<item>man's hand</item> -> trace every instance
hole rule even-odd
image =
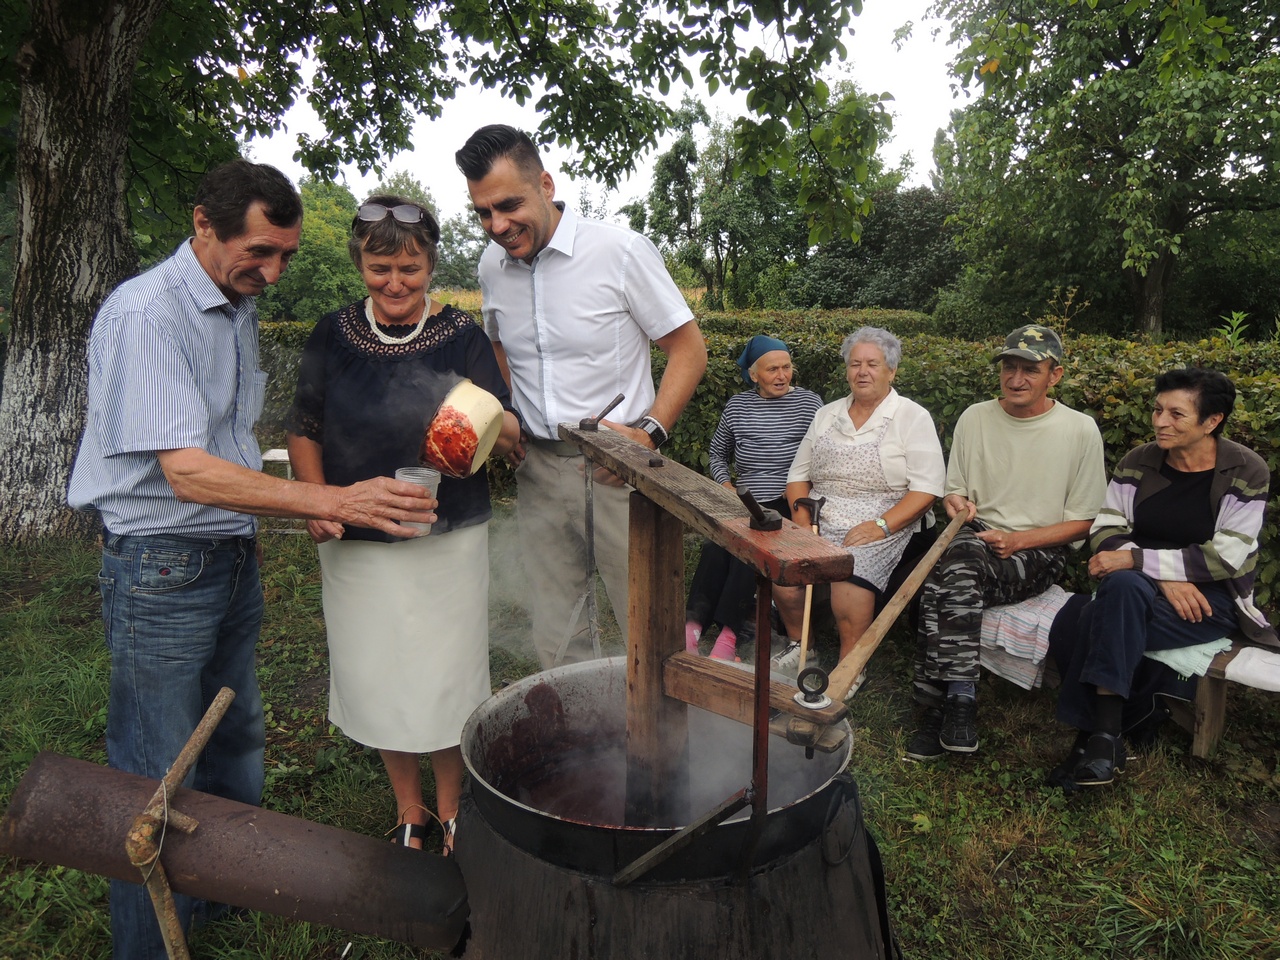
[[[438,519],[435,512],[438,502],[425,487],[387,477],[376,477],[338,490],[338,504],[334,514],[341,523],[376,529],[400,538],[412,538],[422,535],[422,531],[401,525],[406,522],[433,523]]]
[[[641,428],[629,426],[602,418],[600,424],[637,443],[648,449],[656,449],[652,439],[648,433]]]
[[[1213,613],[1211,605],[1197,586],[1191,583],[1176,581],[1157,581],[1158,586],[1179,617],[1189,622],[1197,623]]]
[[[1088,571],[1091,576],[1100,579],[1115,571],[1134,569],[1133,553],[1129,550],[1113,550],[1096,552],[1090,559],[1088,565]]]
[[[984,530],[976,533],[977,537],[989,546],[994,554],[1001,559],[1007,559],[1019,550],[1021,541],[1018,533],[995,530]]]
[[[965,522],[971,521],[976,517],[977,509],[976,503],[958,494],[950,494],[944,498],[943,503],[949,519],[953,519],[959,513],[966,513]]]

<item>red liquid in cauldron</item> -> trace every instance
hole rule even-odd
[[[525,771],[506,792],[519,802],[538,810],[572,821],[608,826],[623,824],[625,812],[625,757],[616,746],[584,747],[548,759],[538,766]]]

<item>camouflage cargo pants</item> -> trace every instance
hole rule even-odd
[[[1019,551],[1007,559],[998,558],[976,534],[987,527],[978,520],[963,526],[922,586],[914,683],[916,700],[927,705],[940,705],[947,681],[978,681],[981,614],[986,607],[1015,603],[1048,589],[1064,571],[1067,557],[1065,546]]]

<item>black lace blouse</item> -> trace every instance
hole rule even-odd
[[[449,305],[429,321],[420,335],[406,344],[383,344],[373,333],[366,318],[363,300],[320,318],[303,351],[295,397],[285,424],[288,431],[321,444],[325,482],[342,486],[377,476],[394,476],[396,468],[416,465],[426,425],[450,388],[464,377],[498,397],[506,410],[512,410],[510,396],[487,336],[469,315]],[[486,521],[491,516],[486,469],[482,467],[474,476],[463,479],[443,477],[438,493],[438,519],[431,532],[432,536]],[[343,538],[392,542],[398,539],[373,529],[348,526]],[[406,326],[382,328],[393,335],[404,335]]]

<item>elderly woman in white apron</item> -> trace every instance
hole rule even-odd
[[[804,527],[811,522],[804,505],[795,506],[798,497],[826,498],[820,517],[820,533],[831,542],[849,550],[854,559],[854,574],[849,580],[831,585],[831,604],[839,632],[841,660],[852,651],[874,617],[877,596],[883,592],[913,533],[920,529],[921,519],[944,490],[945,468],[940,442],[932,418],[922,406],[898,394],[892,387],[901,356],[901,342],[885,329],[864,326],[846,338],[841,347],[851,394],[820,409],[799,448],[788,475],[786,494],[795,522]]]

